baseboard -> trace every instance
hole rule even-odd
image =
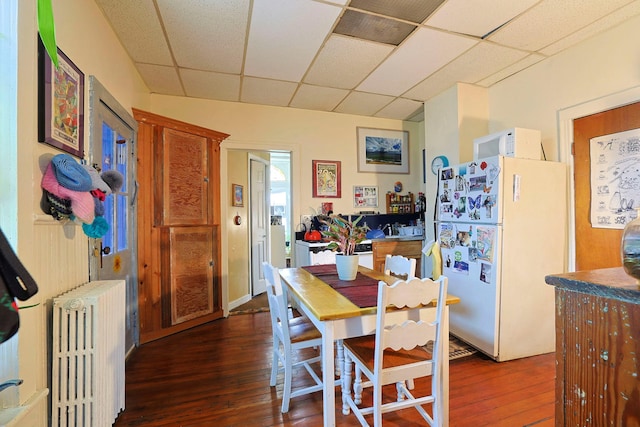
[[[229,311],[243,304],[248,302],[252,299],[251,295],[246,295],[236,300],[229,302],[228,309]]]

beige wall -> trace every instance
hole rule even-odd
[[[223,231],[222,235],[223,289],[224,301],[234,301],[248,293],[248,282],[241,282],[235,269],[240,257],[249,257],[248,248],[244,254],[230,253],[245,243],[238,241],[246,238],[231,222],[236,211],[226,200],[230,200],[231,174],[236,174],[233,150],[284,150],[292,152],[292,202],[294,227],[299,223],[300,215],[319,212],[322,201],[333,201],[335,213],[354,214],[352,195],[353,185],[377,185],[380,193],[378,209],[382,212],[386,210],[384,194],[393,188],[394,181],[402,181],[405,192],[410,191],[416,193],[422,190],[422,154],[424,135],[423,123],[417,123],[333,113],[324,113],[297,109],[183,98],[163,95],[152,95],[152,110],[157,113],[230,134],[229,138],[222,143],[221,158]],[[410,175],[361,173],[357,173],[357,141],[356,130],[357,126],[410,131]],[[341,199],[312,198],[312,163],[313,159],[341,161],[342,178]]]
[[[46,425],[47,408],[46,397],[48,356],[46,347],[51,307],[51,298],[88,280],[87,239],[79,226],[70,225],[66,226],[49,219],[39,210],[41,169],[51,156],[60,153],[55,148],[37,142],[37,22],[35,1],[18,1],[18,60],[19,74],[18,85],[17,186],[15,195],[19,214],[15,223],[9,225],[17,228],[17,250],[19,256],[39,285],[39,293],[22,305],[39,303],[37,307],[21,311],[21,327],[19,337],[19,377],[25,381],[19,389],[19,402],[33,403],[29,412],[17,425],[40,426]],[[54,0],[53,5],[58,47],[74,62],[85,75],[85,113],[88,113],[88,75],[95,75],[127,110],[134,105],[140,108],[149,108],[148,90],[135,71],[127,55],[105,21],[101,12],[91,0]],[[85,150],[88,145],[88,115],[85,115]],[[3,391],[3,396],[14,391]]]
[[[222,206],[229,206],[229,214],[223,217],[223,222],[226,226],[228,243],[228,257],[222,260],[223,267],[226,263],[228,270],[228,301],[232,302],[249,295],[249,267],[248,256],[249,252],[248,219],[248,151],[229,150],[227,157],[228,161],[227,174],[222,176],[222,187],[229,187],[229,197],[222,197]],[[244,207],[231,207],[232,196],[230,190],[232,184],[242,185],[244,189]],[[241,225],[234,225],[233,218],[237,213],[242,219]]]

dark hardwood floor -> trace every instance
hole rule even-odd
[[[126,369],[126,408],[117,419],[114,427],[137,426],[322,426],[322,394],[317,393],[292,399],[289,414],[280,414],[282,380],[275,389],[269,386],[271,359],[271,332],[269,312],[239,315],[212,322],[142,346],[129,357]],[[535,427],[550,427],[554,425],[555,358],[554,353],[499,363],[478,354],[450,362],[450,426]],[[384,426],[410,427],[425,424],[414,409],[384,415]],[[354,415],[345,416],[337,409],[336,420],[338,426],[359,426]],[[429,379],[416,380],[417,393],[429,386]],[[336,407],[341,408],[340,389],[336,389]],[[305,374],[293,382],[307,381]]]

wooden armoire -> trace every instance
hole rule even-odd
[[[151,341],[222,317],[220,240],[220,143],[229,135],[133,108],[134,116],[138,123],[138,156],[137,173],[139,186],[138,198],[138,302],[140,325],[140,343]]]

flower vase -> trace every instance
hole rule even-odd
[[[348,255],[336,254],[336,267],[339,279],[346,281],[350,281],[355,279],[358,271],[359,257],[358,255]]]
[[[637,280],[640,285],[640,209],[638,209],[636,218],[628,223],[626,225],[623,231],[621,245],[621,252],[623,268],[626,273]]]

